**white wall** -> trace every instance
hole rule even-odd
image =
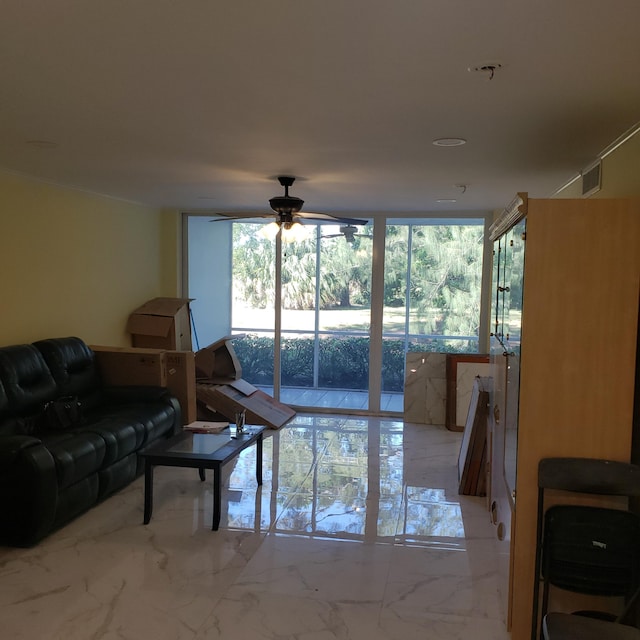
[[[210,222],[212,216],[187,216],[187,227],[188,291],[184,294],[195,299],[191,304],[194,325],[193,350],[204,347],[231,333],[232,234],[232,224],[224,222]]]

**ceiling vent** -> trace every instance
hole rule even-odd
[[[598,160],[582,171],[582,196],[586,198],[598,192],[601,188],[601,160]]]

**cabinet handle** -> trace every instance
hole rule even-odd
[[[498,286],[498,291],[501,292],[510,292],[510,288],[508,286],[506,287],[502,287]]]
[[[500,409],[498,405],[496,404],[494,407],[494,412],[493,410],[494,415],[494,419],[497,424],[500,422]]]

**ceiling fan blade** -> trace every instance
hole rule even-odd
[[[337,223],[341,223],[359,225],[364,225],[368,223],[368,220],[350,218],[321,213],[303,212],[296,213],[294,217],[305,219],[336,224]]]
[[[262,218],[275,218],[278,216],[272,212],[261,213],[249,212],[223,213],[216,213],[212,215],[220,216],[218,218],[210,219],[211,222],[244,220]]]

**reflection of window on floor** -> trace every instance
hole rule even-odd
[[[332,425],[336,421],[328,419],[307,427],[294,425],[275,433],[265,440],[263,478],[266,486],[271,485],[273,490],[265,492],[248,491],[242,499],[260,501],[255,506],[232,502],[228,504],[228,523],[230,527],[268,529],[272,531],[347,540],[367,540],[390,543],[398,539],[418,545],[456,545],[456,538],[464,538],[464,529],[460,505],[447,500],[446,491],[442,489],[406,485],[403,431],[402,424],[390,422],[381,427],[364,422],[361,426]],[[229,480],[229,487],[243,486],[246,478],[253,478],[255,471],[255,450],[249,449],[241,455]]]

